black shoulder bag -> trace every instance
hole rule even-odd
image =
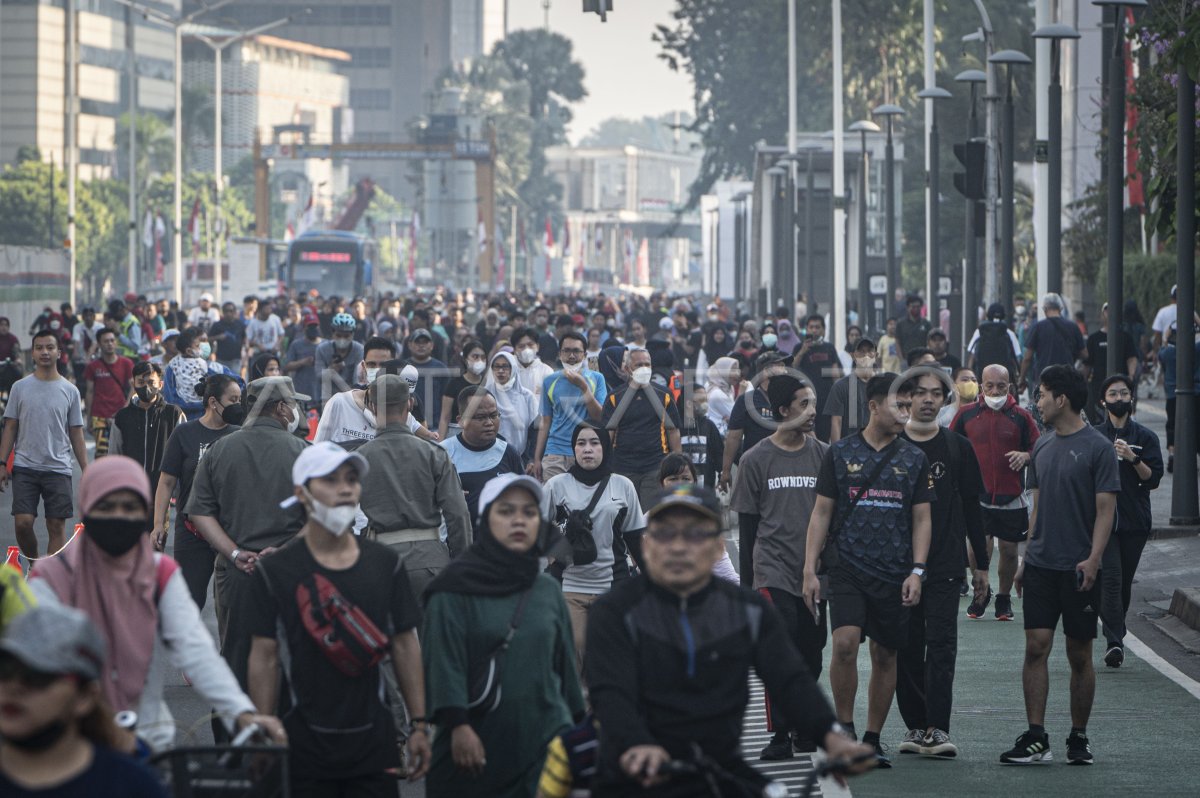
[[[818,573],[824,575],[838,565],[839,558],[836,547],[836,537],[842,526],[849,519],[858,503],[874,486],[885,469],[890,463],[899,447],[899,439],[896,439],[887,449],[885,453],[860,489],[851,499],[844,513],[835,516],[834,521],[830,523],[829,531],[821,553],[821,560]]]
[[[480,718],[494,711],[500,704],[502,696],[501,681],[505,655],[520,623],[529,595],[532,591],[532,587],[522,593],[510,620],[508,630],[505,636],[483,661],[471,665],[469,674],[467,711],[471,715]]]

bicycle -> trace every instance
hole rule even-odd
[[[659,769],[659,774],[695,776],[702,778],[711,798],[723,798],[727,794],[721,789],[722,784],[733,787],[744,798],[787,798],[791,794],[789,788],[781,782],[771,781],[761,784],[731,772],[703,752],[697,744],[693,743],[691,760],[672,760],[665,763]],[[814,768],[808,775],[798,798],[809,798],[816,786],[818,779],[836,775],[847,775],[853,767],[876,758],[873,751],[848,760],[838,759],[814,763]]]
[[[201,746],[175,748],[152,756],[148,764],[156,770],[164,784],[175,798],[290,798],[290,786],[287,747],[266,744],[266,737],[256,724],[243,729],[229,745]]]

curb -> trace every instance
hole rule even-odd
[[[1200,536],[1200,526],[1190,525],[1156,527],[1152,529],[1148,540],[1160,540],[1184,538],[1196,536]]]
[[[1200,631],[1200,588],[1177,588],[1174,592],[1170,606],[1169,613],[1192,629]]]

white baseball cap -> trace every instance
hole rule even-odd
[[[214,300],[213,294],[209,292],[204,292],[199,296],[199,301],[204,301],[213,302]]]
[[[479,520],[482,520],[484,514],[492,503],[503,493],[511,487],[517,486],[522,487],[530,491],[540,505],[543,499],[543,492],[542,485],[535,479],[528,475],[513,473],[506,473],[495,476],[486,483],[480,493],[478,504]]]
[[[401,369],[400,376],[409,384],[410,389],[414,389],[419,379],[420,374],[418,369],[414,365],[408,364]]]
[[[181,334],[179,329],[171,328],[164,331],[161,338],[161,341],[164,342]]]
[[[670,317],[663,317],[659,322],[659,328],[664,331],[671,330],[674,326],[674,324]]]
[[[330,441],[323,441],[307,447],[297,458],[292,467],[292,478],[294,486],[304,486],[310,479],[329,475],[347,461],[352,462],[358,472],[360,478],[365,477],[369,471],[368,462],[360,453],[349,451]],[[299,500],[294,495],[279,503],[280,508],[288,508],[297,504]]]

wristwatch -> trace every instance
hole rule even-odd
[[[238,563],[238,559],[241,552],[241,548],[235,548],[230,555],[230,559],[235,565]]]
[[[923,582],[926,578],[926,563],[914,563],[911,574],[919,577]]]

